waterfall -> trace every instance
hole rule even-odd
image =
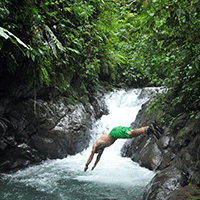
[[[154,173],[134,162],[129,158],[124,158],[120,156],[120,150],[126,139],[119,139],[111,146],[105,149],[101,158],[101,159],[95,169],[91,171],[93,164],[96,159],[96,154],[94,157],[87,172],[84,172],[84,167],[91,152],[92,146],[96,139],[102,135],[109,132],[114,126],[129,126],[134,120],[142,104],[148,100],[149,96],[142,98],[138,98],[142,91],[142,89],[133,89],[128,91],[122,90],[118,90],[109,93],[104,97],[109,110],[109,114],[104,116],[93,125],[92,131],[93,133],[91,143],[87,149],[82,152],[64,159],[49,160],[39,165],[30,167],[10,175],[4,175],[0,181],[1,186],[0,191],[0,198],[8,200],[21,199],[29,200],[36,199],[58,199],[62,200],[71,199],[75,200],[84,199],[82,200],[89,199],[141,199],[145,187],[154,175]],[[154,90],[153,88],[145,90]]]

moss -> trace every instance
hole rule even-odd
[[[200,160],[198,160],[195,165],[195,167],[199,172],[200,170]]]
[[[190,127],[185,127],[181,129],[178,131],[176,138],[177,138],[177,139],[185,136],[189,136],[191,133],[192,128]]]
[[[200,188],[197,186],[191,183],[190,184],[184,187],[179,190],[175,191],[173,196],[171,197],[174,197],[169,199],[178,199],[193,200],[197,200],[197,199],[199,200],[200,198]]]
[[[192,200],[199,200],[200,198],[200,188],[197,187],[195,188],[190,191],[190,195]]]

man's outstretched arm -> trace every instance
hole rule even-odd
[[[103,154],[104,149],[102,149],[100,153],[99,153],[93,166],[92,169],[93,170],[96,166],[100,159],[102,154]]]
[[[86,172],[88,168],[88,166],[92,160],[95,152],[95,149],[94,146],[91,152],[91,155],[90,155],[86,164],[85,165],[84,171]]]

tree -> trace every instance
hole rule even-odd
[[[200,65],[199,49],[200,47],[200,22],[200,2],[198,1],[156,0],[158,1],[130,1],[130,6],[127,6],[123,12],[125,17],[121,21],[123,24],[123,31],[121,35],[122,40],[119,44],[119,46],[126,56],[127,58],[125,63],[118,68],[121,73],[120,77],[123,78],[123,75],[129,82],[131,80],[130,76],[138,80],[147,78],[149,82],[153,84],[165,86],[168,91],[167,96],[169,99],[170,105],[183,104],[185,111],[199,113],[200,107]]]

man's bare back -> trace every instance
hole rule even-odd
[[[97,139],[93,146],[94,150],[95,148],[95,153],[100,149],[105,148],[113,144],[116,140],[116,139],[111,137],[110,133],[108,133],[103,135],[98,139]]]

